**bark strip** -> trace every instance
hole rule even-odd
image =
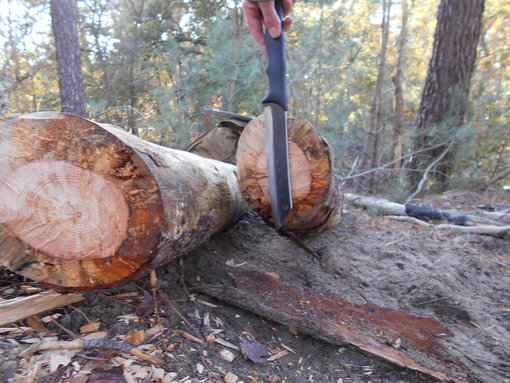
[[[438,340],[453,335],[451,331],[434,318],[416,316],[400,311],[383,308],[371,303],[363,304],[352,303],[335,294],[318,294],[305,287],[284,281],[284,276],[264,271],[250,265],[242,265],[238,267],[221,266],[214,270],[209,270],[209,275],[214,274],[217,284],[202,283],[195,278],[189,278],[189,282],[208,294],[294,328],[300,332],[331,343],[341,345],[350,344],[402,367],[421,372],[442,381],[467,382],[466,374],[460,362],[453,359]]]

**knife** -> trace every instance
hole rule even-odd
[[[289,165],[287,119],[288,99],[286,81],[286,65],[284,43],[283,20],[283,5],[282,0],[275,0],[275,7],[282,24],[282,33],[277,39],[272,38],[266,28],[265,35],[265,42],[267,54],[267,62],[266,71],[269,82],[269,92],[262,101],[264,107],[265,133],[265,138],[267,158],[267,165],[269,184],[269,191],[274,227],[279,230],[292,209],[292,200]]]

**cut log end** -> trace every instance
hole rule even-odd
[[[300,234],[313,235],[330,227],[339,221],[339,213],[340,197],[335,177],[333,154],[327,142],[319,136],[317,132],[309,122],[302,118],[288,118],[289,144],[289,157],[293,203],[293,208],[283,226],[283,230],[290,231]],[[272,222],[271,206],[269,198],[264,129],[264,117],[260,116],[249,123],[244,130],[239,141],[237,154],[238,180],[244,197],[252,209],[267,221]]]
[[[4,224],[21,240],[35,249],[63,260],[80,260],[112,257],[127,235],[128,221],[128,206],[120,189],[117,185],[99,174],[64,161],[46,160],[38,160],[26,164],[15,169],[1,180],[0,191],[2,198],[0,205],[0,216]]]
[[[85,289],[113,285],[136,274],[149,258],[161,232],[161,226],[165,220],[158,184],[145,164],[134,150],[93,122],[63,113],[37,113],[27,116],[0,120],[0,140],[3,146],[0,155],[0,264],[26,277],[63,288]]]

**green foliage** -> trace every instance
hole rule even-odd
[[[79,2],[84,70],[90,116],[98,120],[116,123],[152,141],[184,148],[193,138],[213,125],[216,119],[203,108],[217,108],[248,115],[259,115],[262,110],[260,103],[266,92],[265,57],[248,32],[242,13],[240,0],[172,0],[84,0]],[[372,108],[381,40],[382,1],[299,0],[293,10],[294,25],[287,37],[288,77],[291,115],[303,116],[316,126],[332,146],[342,176],[351,172],[353,163],[361,157]],[[454,177],[466,185],[472,180],[487,181],[510,165],[510,111],[510,0],[487,0],[477,69],[472,82],[469,111],[465,128],[452,130],[442,127],[436,132],[438,140],[456,135],[460,143]],[[4,113],[25,113],[37,110],[58,109],[58,81],[54,60],[47,2],[0,1],[6,11],[0,17],[0,64],[3,87],[0,87],[0,103],[4,98],[9,101]],[[411,139],[432,46],[438,0],[430,2],[411,2],[407,48],[404,63],[404,156],[411,150]],[[387,163],[393,160],[394,86],[392,79],[396,71],[397,43],[401,29],[401,2],[393,2],[382,95],[379,164]],[[400,172],[386,168],[377,175],[382,188],[399,192],[413,187],[399,178]],[[14,89],[4,86],[18,82]]]

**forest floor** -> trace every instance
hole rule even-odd
[[[432,229],[408,223],[396,222],[360,209],[350,209],[343,224],[307,243],[322,254],[320,258],[295,250],[258,219],[247,217],[234,227],[216,236],[189,257],[159,270],[152,277],[152,284],[158,283],[158,295],[155,301],[149,275],[125,286],[85,293],[83,301],[39,316],[39,326],[23,321],[0,328],[0,382],[108,383],[137,382],[226,382],[233,383],[270,382],[394,383],[401,382],[429,383],[437,380],[423,374],[399,367],[348,345],[332,345],[201,293],[185,282],[185,275],[194,263],[209,256],[216,260],[255,263],[262,254],[275,262],[262,260],[257,265],[265,268],[288,267],[294,263],[309,262],[307,279],[309,288],[333,292],[353,302],[368,302],[417,315],[436,317],[456,335],[446,342],[447,349],[467,366],[471,382],[510,383],[510,239]],[[102,349],[82,351],[62,349],[37,353],[30,358],[19,356],[23,349],[42,339],[67,341],[86,336],[90,338],[104,336],[138,346],[147,353],[158,355],[165,361],[162,365],[154,365],[124,353]],[[5,270],[0,270],[0,298],[6,300],[26,294],[29,285],[38,289],[38,284],[20,278]],[[429,199],[437,208],[473,206],[485,202],[482,197],[471,193],[456,193]],[[246,359],[239,349],[244,344],[269,349],[268,356],[261,360],[245,351]],[[337,278],[325,280],[324,275],[336,274]]]

